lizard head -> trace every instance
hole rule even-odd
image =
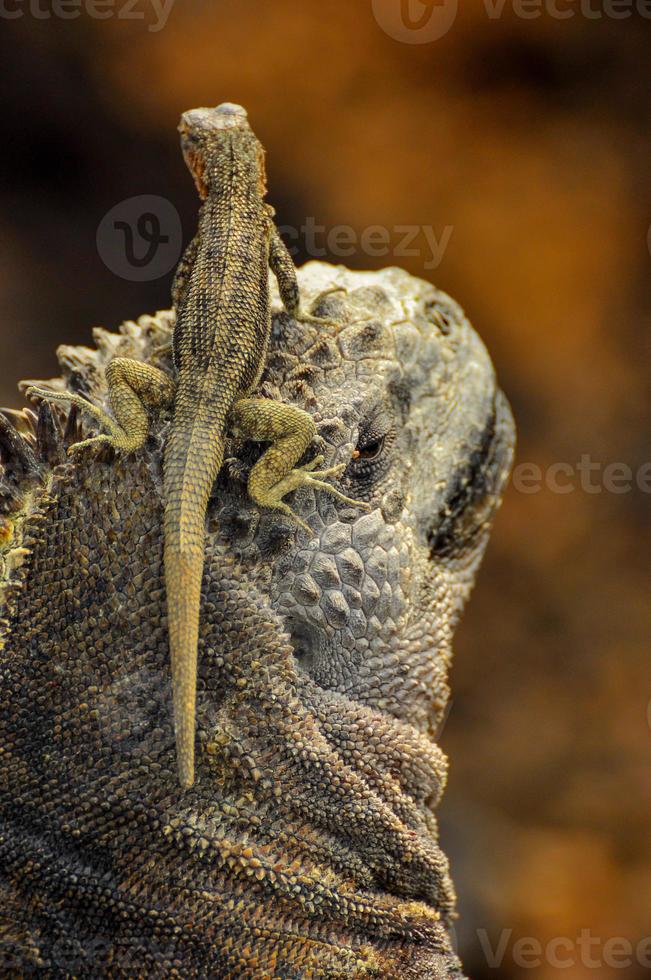
[[[231,169],[234,161],[242,176],[255,181],[262,195],[266,189],[266,181],[264,169],[264,152],[249,124],[246,110],[236,103],[223,103],[214,108],[197,108],[183,113],[178,127],[184,159],[194,179],[201,199],[207,197],[211,184],[218,183],[220,171],[226,161]],[[232,151],[237,145],[237,153]]]

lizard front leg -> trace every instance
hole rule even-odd
[[[310,415],[299,408],[268,399],[242,398],[235,402],[229,417],[231,431],[237,436],[259,441],[269,441],[273,443],[253,467],[248,477],[248,494],[258,506],[280,511],[312,535],[312,531],[283,500],[285,495],[298,488],[305,487],[326,491],[341,500],[352,505],[367,508],[367,504],[348,497],[323,479],[340,476],[346,467],[344,463],[322,470],[314,469],[324,461],[321,455],[305,465],[295,468],[296,464],[316,436],[316,427]]]
[[[130,359],[117,357],[111,361],[105,371],[111,408],[113,413],[112,417],[79,394],[56,392],[33,386],[27,389],[26,394],[28,398],[38,398],[75,405],[95,417],[108,432],[76,443],[69,451],[77,450],[91,444],[108,443],[118,450],[128,452],[138,449],[145,443],[149,430],[149,409],[161,409],[171,404],[174,396],[174,383],[166,373],[148,364]]]
[[[300,308],[300,293],[293,259],[273,222],[271,222],[271,229],[269,265],[277,280],[281,299],[286,310],[291,316],[300,321],[338,326],[334,321],[325,318],[321,318],[305,311]],[[338,287],[328,291],[333,292],[339,291]]]

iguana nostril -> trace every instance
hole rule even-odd
[[[321,647],[321,641],[317,632],[308,625],[295,619],[291,618],[285,622],[291,638],[295,658],[299,667],[309,674],[318,660]]]

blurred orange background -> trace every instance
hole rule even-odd
[[[175,129],[181,110],[226,101],[242,102],[268,152],[270,194],[280,224],[299,229],[311,218],[328,230],[349,225],[354,254],[325,256],[361,269],[399,264],[448,291],[464,305],[491,353],[519,424],[518,462],[537,464],[543,476],[554,463],[625,463],[635,475],[651,458],[649,414],[650,241],[651,8],[631,0],[628,18],[616,18],[626,5],[586,0],[533,5],[485,0],[461,10],[450,0],[301,0],[221,0],[212,4],[181,0],[116,0],[113,6],[12,2],[0,14],[0,62],[3,74],[0,215],[1,404],[18,407],[17,380],[58,374],[54,353],[57,343],[90,343],[90,329],[168,306],[171,273],[134,283],[108,268],[95,239],[102,218],[115,204],[138,195],[157,194],[174,203],[188,241],[196,218],[196,196],[178,149]],[[643,977],[651,962],[651,879],[650,480],[646,490],[607,491],[595,470],[591,493],[577,479],[573,492],[527,492],[512,483],[458,640],[453,676],[454,702],[441,740],[451,759],[451,780],[441,812],[442,833],[460,895],[457,937],[465,967],[472,977]],[[371,254],[362,233],[373,225],[389,230],[388,255]],[[442,247],[436,261],[425,231],[405,250],[400,225],[426,229]],[[296,261],[311,257],[304,241]]]

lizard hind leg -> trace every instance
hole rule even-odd
[[[75,405],[83,411],[93,416],[107,432],[82,441],[71,447],[70,452],[92,445],[106,443],[123,452],[131,452],[143,446],[149,431],[149,410],[164,407],[172,403],[175,387],[168,375],[148,364],[125,358],[114,358],[107,367],[106,378],[113,417],[79,394],[53,391],[33,386],[26,390],[27,397]]]
[[[316,428],[311,417],[301,409],[272,400],[244,398],[236,402],[231,411],[231,428],[236,435],[258,441],[269,441],[273,443],[253,467],[248,477],[248,493],[252,500],[261,507],[280,511],[309,533],[313,533],[309,526],[299,518],[283,498],[292,491],[304,487],[324,491],[349,504],[364,507],[369,505],[347,497],[325,479],[340,477],[346,467],[346,463],[320,470],[315,469],[325,461],[321,455],[301,467],[294,466],[316,436]]]

